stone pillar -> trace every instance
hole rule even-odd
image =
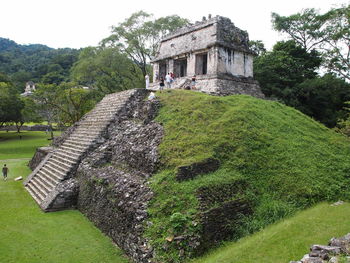
[[[244,55],[243,53],[239,51],[235,51],[234,60],[234,64],[233,69],[234,75],[238,75],[242,76],[246,75],[244,73]]]
[[[187,59],[187,75],[188,77],[192,77],[194,74],[195,76],[196,56],[194,53],[190,53]]]
[[[152,83],[157,82],[157,81],[159,77],[159,63],[155,62],[154,64],[153,62],[153,76]]]
[[[169,59],[168,62],[168,72],[167,73],[173,72],[174,74],[174,59]]]
[[[208,49],[208,61],[207,70],[207,74],[211,75],[213,74],[217,74],[218,70],[218,51],[216,47],[211,47],[209,51]]]
[[[249,54],[248,56],[248,54],[246,55],[247,57],[245,65],[246,69],[245,67],[245,77],[253,77],[253,56]]]

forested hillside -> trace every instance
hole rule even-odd
[[[0,38],[0,72],[10,76],[12,81],[20,92],[24,89],[25,82],[31,80],[35,82],[52,83],[56,83],[57,84],[68,79],[69,75],[69,71],[73,64],[77,59],[79,54],[79,50],[69,48],[61,49],[55,49],[39,44],[21,45],[11,40],[3,38]]]

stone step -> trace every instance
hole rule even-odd
[[[61,150],[63,152],[79,155],[80,156],[84,151],[81,150],[74,147],[72,147],[65,145],[61,145],[59,149],[57,150]]]
[[[99,109],[97,112],[97,110],[93,112],[91,112],[85,116],[82,120],[84,120],[89,117],[89,118],[98,117],[110,118],[117,114],[118,110],[113,110]]]
[[[111,121],[114,115],[115,114],[111,114],[106,116],[106,114],[102,114],[100,115],[96,115],[88,116],[82,120],[82,124],[83,123],[86,121],[95,121],[93,122],[102,121]]]
[[[76,151],[80,152],[81,153],[85,152],[86,151],[88,147],[87,146],[83,146],[79,145],[66,141],[62,144],[61,148],[63,146],[65,146],[76,149]]]
[[[109,122],[109,119],[105,119],[97,118],[95,119],[85,119],[82,121],[81,121],[80,125],[89,124],[96,124],[96,126],[98,125],[102,125],[106,123],[108,120]]]
[[[66,141],[69,142],[67,141],[81,142],[85,142],[90,144],[94,142],[97,138],[97,136],[90,136],[88,135],[84,136],[72,134],[70,137],[68,137]]]
[[[47,195],[52,189],[47,187],[38,176],[35,176],[31,181],[31,182],[36,184],[38,188],[40,188],[41,193],[45,196],[47,196]]]
[[[53,158],[53,159],[63,163],[66,163],[72,166],[78,161],[76,160],[70,160],[72,159],[65,157],[67,156],[64,156],[60,155],[56,153],[54,154],[53,154],[51,158]]]
[[[36,194],[34,189],[33,191],[33,186],[32,186],[29,184],[28,183],[25,187],[30,194],[37,203],[40,204],[43,199],[41,199],[41,198],[37,193]]]
[[[44,173],[51,178],[52,178],[53,181],[58,182],[62,181],[62,180],[66,174],[67,173],[62,173],[62,172],[56,169],[52,166],[50,166],[50,164],[45,165],[41,170],[44,172],[42,173]]]
[[[57,160],[53,160],[50,158],[47,162],[46,164],[50,166],[50,167],[55,169],[55,170],[60,172],[61,174],[59,175],[63,174],[63,177],[67,174],[71,167],[70,167],[63,163],[58,162]]]
[[[90,122],[83,123],[80,125],[80,129],[87,129],[97,132],[97,131],[101,131],[101,128],[106,126],[110,123],[105,122],[107,123],[100,124],[92,122],[88,121]]]
[[[59,181],[54,180],[54,179],[47,175],[41,170],[35,175],[35,176],[39,178],[40,178],[40,179],[48,188],[53,189],[57,184]]]
[[[112,107],[108,105],[106,106],[101,106],[101,105],[96,108],[92,111],[87,114],[87,116],[90,116],[94,114],[104,113],[108,113],[112,114],[115,113],[121,109],[123,105],[123,103],[121,103]]]
[[[61,158],[67,159],[70,162],[77,162],[79,159],[80,158],[80,154],[76,154],[71,152],[66,152],[60,149],[60,150],[55,151],[54,154],[56,157],[57,155]]]
[[[46,196],[33,180],[32,180],[26,185],[30,187],[33,193],[35,193],[35,194],[38,198],[39,199],[42,201]]]
[[[80,126],[78,130],[77,128],[74,132],[75,133],[86,133],[94,135],[95,134],[100,134],[101,132],[101,128],[88,127]]]
[[[81,129],[76,129],[73,133],[72,135],[83,136],[87,135],[93,137],[98,137],[100,133],[100,130],[98,130],[94,131],[89,129],[85,129],[81,127],[79,128]]]
[[[99,137],[99,133],[92,133],[87,129],[88,130],[84,130],[76,131],[70,135],[67,139],[70,138],[80,139],[87,140],[94,140],[98,138]]]
[[[90,145],[94,142],[92,141],[78,140],[76,140],[69,138],[62,144],[64,145],[69,144],[79,147],[85,147]]]

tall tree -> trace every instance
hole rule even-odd
[[[128,89],[133,88],[143,88],[143,79],[141,71],[126,55],[121,53],[117,47],[88,47],[81,51],[78,61],[72,69],[72,78],[79,83],[79,84],[97,89],[102,94],[106,94]]]
[[[301,11],[301,12],[287,17],[281,16],[275,13],[272,14],[272,20],[274,27],[277,31],[285,33],[292,39],[308,51],[316,49],[322,53],[324,61],[323,65],[329,72],[333,72],[345,79],[350,80],[350,5],[346,5],[339,8],[333,8],[324,14],[320,14],[314,9],[306,9]]]
[[[321,37],[324,41],[320,47],[323,53],[325,67],[331,72],[334,72],[346,79],[350,82],[350,5],[341,8],[333,9],[318,18],[324,23],[321,29]]]
[[[308,52],[303,48],[297,45],[293,40],[282,42],[277,42],[271,52],[267,52],[254,60],[254,71],[255,77],[259,82],[265,95],[277,98],[283,101],[290,106],[294,106],[298,104],[295,95],[296,95],[295,90],[296,85],[301,83],[307,79],[313,78],[317,75],[316,71],[320,65],[321,59],[316,51]]]
[[[92,91],[77,87],[74,83],[63,83],[59,86],[51,84],[52,85],[44,84],[38,85],[38,87],[34,94],[34,99],[39,105],[39,109],[42,115],[46,118],[50,125],[52,124],[53,120],[55,120],[63,124],[68,124],[70,125],[80,120],[81,117],[88,111],[92,109],[96,102],[92,95],[91,97]]]
[[[24,107],[24,103],[20,100],[19,96],[16,92],[16,90],[14,86],[13,86],[11,82],[1,82],[0,80],[0,127],[1,127],[7,123],[12,122],[17,122],[21,120],[21,111]],[[1,75],[0,78],[2,78]]]
[[[188,20],[175,15],[153,20],[153,16],[143,11],[140,11],[133,14],[123,22],[118,24],[118,26],[112,26],[112,34],[107,38],[102,41],[103,45],[115,47],[119,47],[121,51],[126,53],[133,62],[136,63],[141,70],[144,76],[147,74],[147,64],[156,51],[158,47],[159,40],[165,35],[187,24]]]
[[[272,13],[272,21],[274,29],[280,32],[286,33],[289,37],[302,46],[307,51],[317,47],[323,40],[320,36],[319,30],[322,25],[322,21],[320,21],[318,12],[313,8],[308,9],[304,9],[299,13],[288,16],[281,16],[276,13]]]

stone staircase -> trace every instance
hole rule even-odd
[[[51,211],[65,208],[69,205],[67,200],[61,196],[62,192],[62,184],[67,183],[70,178],[74,177],[75,172],[81,160],[87,153],[90,150],[98,145],[98,141],[102,139],[102,135],[108,126],[125,107],[130,99],[139,91],[134,89],[108,95],[100,102],[96,106],[93,110],[86,114],[78,124],[76,128],[64,142],[45,158],[31,174],[24,183],[25,187],[43,211]]]

